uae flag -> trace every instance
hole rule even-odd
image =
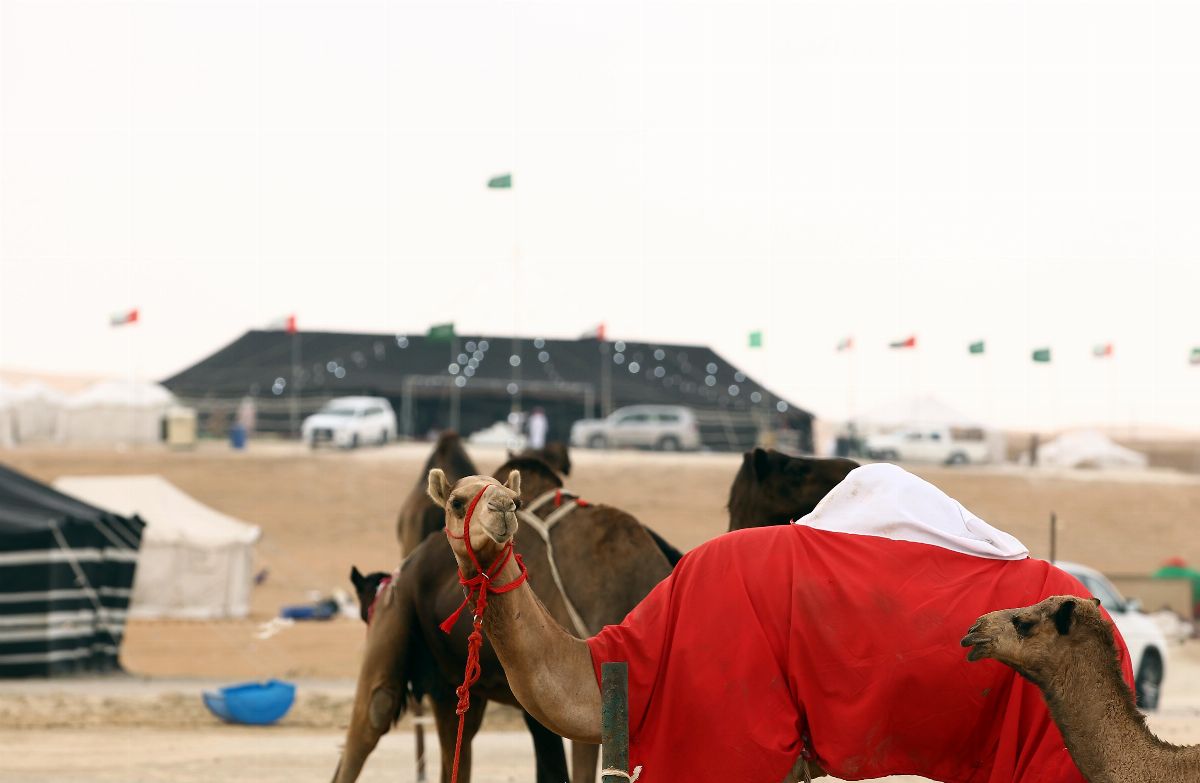
[[[988,783],[1084,783],[1036,686],[994,661],[970,663],[959,642],[978,617],[993,610],[1028,606],[1053,595],[1091,596],[1075,578],[1045,561],[1031,558],[1022,542],[982,520],[933,485],[891,464],[858,467],[826,494],[814,511],[794,523],[748,529],[720,536],[697,547],[617,625],[609,625],[587,641],[598,680],[603,662],[628,662],[629,764],[647,781],[717,780],[772,781],[785,779],[800,751],[808,750],[830,775],[849,780],[912,774],[936,780]],[[1127,684],[1132,680],[1127,648],[1116,633],[1121,670]]]
[[[1097,344],[1093,346],[1092,355],[1096,358],[1107,358],[1113,355],[1113,343],[1106,343],[1104,344]]]
[[[267,325],[267,330],[280,331],[284,331],[290,334],[294,334],[298,332],[296,317],[293,313],[289,315],[276,319]]]
[[[853,350],[854,342],[852,337],[847,337],[838,342],[836,349],[839,352]]]
[[[896,349],[904,349],[915,348],[917,344],[917,339],[915,335],[912,335],[905,339],[896,341],[889,343],[889,348]]]
[[[606,331],[605,324],[602,322],[587,330],[580,335],[578,339],[584,340],[593,339],[600,341],[604,341]]]
[[[139,319],[139,310],[136,308],[130,310],[114,313],[110,315],[110,326],[114,327],[137,323]]]

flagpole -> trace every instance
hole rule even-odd
[[[299,332],[297,328],[291,332],[291,390],[289,412],[289,426],[292,437],[299,438],[299,389],[300,381],[299,377],[301,358],[301,348]]]

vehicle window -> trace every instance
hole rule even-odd
[[[675,423],[679,422],[680,418],[679,414],[673,413],[660,413],[657,417],[660,422]]]
[[[649,415],[645,413],[636,413],[632,414],[628,414],[617,421],[617,426],[621,426],[635,424],[644,423],[649,420]]]
[[[941,432],[934,432],[929,435],[930,440],[935,441],[941,441]]]
[[[923,439],[922,433],[916,432],[911,432],[905,434],[905,440],[912,441],[919,441]]]
[[[323,415],[346,417],[351,417],[357,414],[355,409],[338,405],[328,405],[320,409],[319,413]]]
[[[1124,600],[1115,589],[1106,582],[1084,575],[1081,580],[1095,598],[1100,599],[1102,606],[1110,612],[1119,612],[1124,610]]]

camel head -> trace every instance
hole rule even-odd
[[[503,484],[489,476],[467,476],[451,485],[441,469],[433,468],[428,475],[428,493],[435,503],[443,508],[446,528],[450,535],[451,546],[461,566],[469,566],[471,561],[463,538],[467,511],[475,497],[483,492],[475,506],[470,522],[470,544],[482,567],[487,568],[516,533],[521,481],[519,471],[512,470]]]
[[[1101,613],[1098,600],[1059,595],[1047,598],[1034,605],[1021,608],[994,611],[979,618],[960,642],[963,647],[969,647],[968,660],[975,661],[985,658],[991,658],[1009,666],[1037,685],[1045,685],[1079,653],[1094,649],[1098,641],[1115,652],[1111,623]]]

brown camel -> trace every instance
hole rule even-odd
[[[841,458],[826,459],[789,456],[778,451],[757,448],[744,454],[742,464],[731,486],[728,507],[730,518],[729,530],[785,524],[811,512],[818,502],[852,470],[860,466],[855,461]]]
[[[559,441],[550,441],[542,449],[526,449],[518,453],[510,451],[508,455],[510,459],[514,457],[532,457],[540,459],[560,474],[564,476],[569,476],[571,471],[571,464],[568,445]]]
[[[443,524],[443,510],[432,504],[427,494],[425,478],[430,470],[436,467],[455,479],[474,474],[478,471],[463,447],[461,437],[455,431],[444,431],[439,437],[432,452],[420,474],[420,479],[404,500],[399,513],[397,523],[397,534],[403,555],[410,554],[429,533],[442,529]]]
[[[1151,733],[1121,672],[1111,622],[1103,616],[1096,601],[1061,595],[1049,597],[1029,607],[991,612],[979,618],[960,643],[970,649],[968,660],[993,659],[1010,667],[1039,688],[1079,770],[1090,783],[1200,783],[1200,746],[1178,746],[1166,743]]]
[[[444,542],[434,535],[421,543],[406,560],[392,583],[378,594],[343,757],[334,781],[353,781],[379,738],[401,712],[405,690],[429,694],[434,703],[443,757],[443,780],[447,780],[457,727],[454,690],[462,680],[470,625],[469,611],[446,636],[436,627],[462,603],[463,593],[453,561],[445,556]],[[680,553],[665,550],[651,533],[627,513],[608,506],[589,504],[576,507],[551,529],[554,559],[571,604],[590,633],[621,620],[668,572]],[[516,542],[530,573],[529,582],[539,606],[563,623],[572,624],[572,612],[556,585],[544,541],[533,529],[523,525]],[[489,643],[482,650],[482,677],[472,690],[472,700],[464,735],[464,770],[469,770],[469,746],[487,700],[521,706],[509,687],[503,668]],[[497,473],[504,476],[519,469],[526,479],[513,498],[529,504],[563,486],[556,472],[538,458],[512,458]],[[590,743],[573,745],[573,779],[578,783],[594,780],[598,737]],[[561,745],[559,738],[528,718],[539,758],[539,782],[566,780],[565,769],[559,774],[542,761],[548,742],[537,729]],[[475,476],[472,480],[501,486],[495,479]],[[539,517],[554,512],[553,503],[547,503]],[[439,469],[430,472],[444,477]]]

